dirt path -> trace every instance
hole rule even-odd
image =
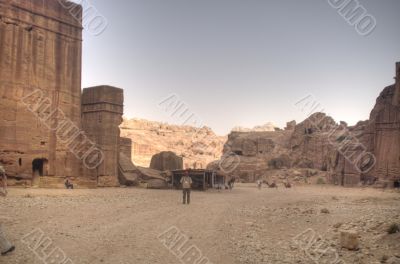
[[[36,228],[42,229],[46,237],[52,239],[52,246],[59,248],[76,264],[81,263],[180,263],[180,259],[164,246],[159,238],[160,234],[174,226],[190,239],[186,245],[194,245],[213,263],[311,263],[306,255],[299,257],[300,251],[293,246],[293,237],[310,227],[333,240],[331,236],[332,226],[339,222],[344,223],[362,219],[369,214],[400,222],[399,194],[370,190],[311,187],[300,187],[288,190],[280,189],[276,190],[268,189],[258,190],[252,185],[242,185],[232,191],[192,192],[192,205],[181,205],[181,192],[165,190],[123,189],[76,190],[72,191],[58,190],[12,189],[9,197],[0,201],[1,215],[8,218],[4,223],[11,240],[15,242],[18,251],[7,257],[0,257],[0,263],[45,263],[21,241],[22,237]],[[321,208],[326,208],[331,212],[327,214],[320,213]],[[360,253],[348,253],[351,258]],[[386,254],[392,254],[390,248]]]

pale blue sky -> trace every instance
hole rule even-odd
[[[93,36],[85,29],[83,49],[83,87],[105,84],[112,85],[125,89],[125,116],[161,121],[180,123],[158,107],[159,101],[173,93],[179,95],[188,105],[189,109],[219,134],[227,134],[232,127],[239,125],[250,127],[272,121],[282,128],[290,120],[302,121],[304,115],[295,105],[296,101],[310,94],[314,95],[333,118],[355,124],[358,120],[367,119],[378,95],[384,87],[393,83],[395,62],[400,60],[400,0],[360,0],[360,3],[377,19],[377,27],[369,36],[361,36],[324,0],[101,0],[90,1],[108,21],[108,27],[100,36]]]

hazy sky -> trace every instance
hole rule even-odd
[[[377,21],[377,28],[369,36],[361,36],[325,0],[107,0],[91,0],[92,5],[108,20],[108,26],[102,34],[94,36],[86,29],[84,33],[83,66],[83,87],[105,84],[125,88],[125,116],[176,123],[185,121],[173,118],[157,105],[160,101],[172,94],[178,95],[188,106],[189,110],[219,134],[225,134],[236,125],[251,127],[273,121],[282,128],[290,120],[302,121],[305,115],[294,103],[311,93],[334,119],[354,124],[359,120],[367,119],[378,95],[384,87],[393,83],[395,61],[400,61],[400,0],[363,0],[359,1]]]

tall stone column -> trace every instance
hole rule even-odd
[[[84,88],[82,96],[82,127],[86,134],[97,146],[100,151],[101,161],[95,169],[85,169],[85,175],[94,174],[97,179],[98,186],[103,187],[108,187],[119,186],[118,177],[118,170],[120,142],[120,133],[119,126],[122,122],[123,108],[123,90],[121,89],[109,86],[97,86],[99,87]]]

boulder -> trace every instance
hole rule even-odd
[[[155,170],[164,171],[170,170],[170,171],[183,169],[183,158],[178,156],[173,152],[167,151],[169,152],[162,152],[153,156],[151,160],[150,168]]]
[[[139,177],[137,172],[138,170],[136,166],[131,162],[131,159],[121,152],[120,154],[119,165],[119,173],[118,177],[120,184],[127,186],[134,186],[138,184],[138,179]]]
[[[349,250],[358,250],[359,248],[359,233],[355,231],[349,230],[351,231],[341,231],[340,236],[340,244],[342,248],[345,248]]]
[[[292,121],[288,122],[287,123],[285,129],[286,130],[294,130],[297,124],[295,120]]]

